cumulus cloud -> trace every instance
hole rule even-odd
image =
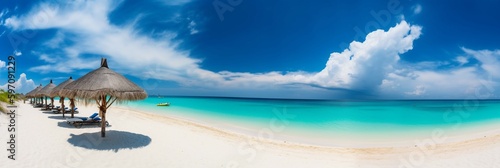
[[[272,72],[255,74],[253,73],[220,72],[213,75],[213,79],[219,80],[227,85],[237,84],[240,85],[265,85],[302,84],[326,88],[335,88],[362,91],[367,91],[376,90],[382,83],[388,73],[394,71],[393,65],[400,59],[399,55],[404,53],[412,49],[414,40],[418,39],[421,33],[421,27],[417,26],[410,26],[407,22],[403,21],[387,31],[377,30],[368,34],[364,42],[359,42],[355,41],[350,44],[349,47],[342,52],[336,52],[332,53],[323,70],[319,72]]]
[[[32,79],[28,79],[25,73],[21,73],[19,77],[14,84],[12,84],[15,88],[16,93],[26,93],[34,89],[36,86],[33,80]],[[4,83],[6,84],[0,86],[0,89],[7,90],[8,88],[8,83]]]
[[[349,48],[340,53],[335,52],[331,54],[325,68],[319,73],[314,75],[313,79],[318,84],[327,87],[341,87],[355,89],[370,90],[380,85],[388,73],[394,70],[393,65],[397,63],[400,58],[399,55],[404,53],[413,48],[413,41],[419,38],[421,31],[421,27],[417,26],[410,26],[407,22],[403,21],[387,31],[377,30],[368,34],[364,42],[359,42],[355,41],[350,44]]]

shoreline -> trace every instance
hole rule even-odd
[[[500,124],[499,119],[464,124],[460,123],[456,128],[449,128],[454,126],[447,125],[427,126],[420,130],[413,128],[413,131],[402,131],[379,133],[371,133],[368,135],[363,135],[363,133],[335,133],[334,135],[321,137],[319,133],[303,128],[300,132],[294,130],[293,134],[288,134],[284,132],[275,131],[268,126],[258,125],[260,124],[250,125],[245,125],[237,126],[235,122],[229,123],[224,119],[218,119],[217,117],[200,119],[199,116],[181,116],[176,114],[172,114],[162,111],[149,111],[119,105],[113,108],[125,110],[129,110],[140,113],[151,115],[151,117],[165,117],[169,119],[188,123],[197,126],[212,130],[224,132],[228,134],[232,134],[249,138],[260,139],[275,143],[285,142],[298,145],[330,148],[342,147],[343,148],[366,148],[389,147],[409,147],[414,145],[416,140],[432,138],[434,131],[446,137],[450,143],[468,140],[472,137],[479,138],[487,134],[495,133],[500,134]],[[369,143],[365,141],[368,138],[372,139]],[[326,140],[318,140],[314,138],[323,138]],[[274,138],[268,138],[270,133]],[[363,139],[363,141],[356,141],[359,139]]]

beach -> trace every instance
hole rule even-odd
[[[302,143],[293,140],[287,141],[272,139],[235,130],[221,129],[174,116],[164,115],[118,106],[111,106],[106,115],[111,126],[106,128],[106,138],[100,138],[100,126],[86,126],[79,128],[68,125],[62,115],[34,108],[28,103],[19,102],[16,119],[16,151],[15,160],[8,159],[9,152],[4,149],[0,153],[1,167],[163,167],[465,167],[494,167],[500,165],[500,128],[493,124],[475,128],[471,131],[464,130],[464,134],[451,136],[438,129],[429,133],[428,137],[405,141],[397,144],[390,142],[380,145],[353,147],[339,147]],[[0,140],[7,150],[9,138],[7,132],[8,116],[2,113],[0,117]],[[93,105],[84,106],[77,104],[80,113],[75,116],[86,117],[97,111],[97,107]],[[352,139],[353,143],[368,141],[365,139]]]

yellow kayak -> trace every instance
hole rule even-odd
[[[165,103],[160,103],[156,105],[158,106],[169,106],[171,104],[167,102]]]

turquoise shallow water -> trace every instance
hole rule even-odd
[[[337,101],[315,100],[292,100],[258,99],[222,98],[165,97],[163,98],[151,97],[141,101],[129,102],[121,106],[148,110],[152,112],[175,115],[190,119],[203,120],[210,122],[216,121],[238,127],[247,128],[256,132],[264,130],[271,131],[276,134],[282,134],[316,136],[330,136],[346,134],[383,134],[425,131],[429,131],[436,128],[455,128],[456,124],[465,125],[495,121],[500,118],[500,100],[460,100],[412,101],[408,100],[400,101]],[[155,106],[161,102],[170,102],[171,106],[167,107]]]

